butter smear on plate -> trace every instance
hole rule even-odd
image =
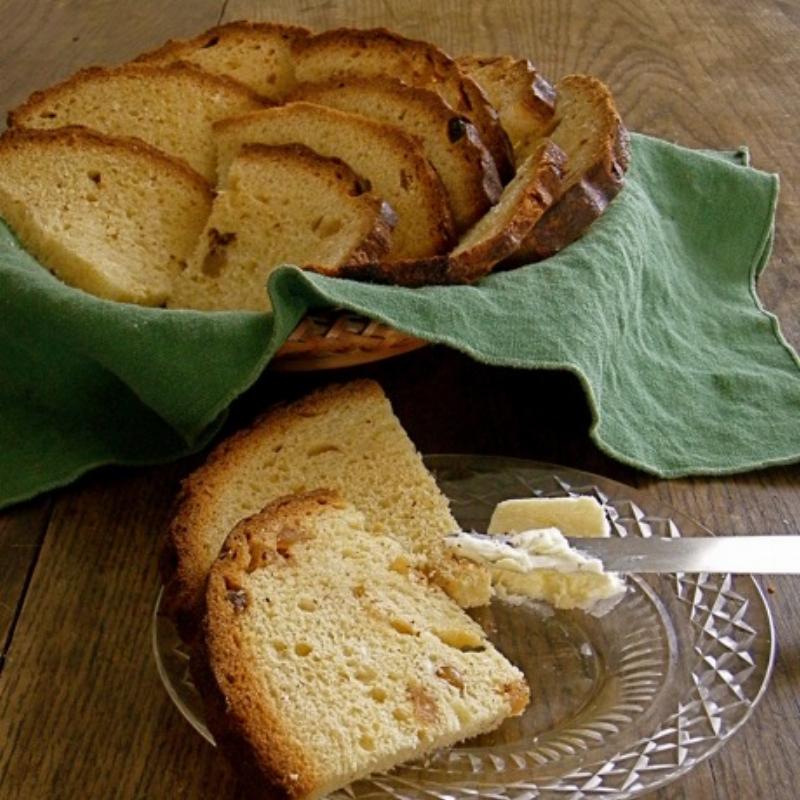
[[[521,603],[529,600],[542,601],[558,609],[579,609],[596,616],[606,614],[621,600],[626,591],[625,583],[617,573],[605,572],[599,559],[590,557],[571,547],[564,536],[603,537],[611,534],[602,506],[593,497],[569,497],[565,498],[530,498],[507,500],[497,505],[489,524],[487,537],[461,533],[448,537],[448,545],[461,556],[486,565],[492,575],[492,583],[497,596],[510,603]]]

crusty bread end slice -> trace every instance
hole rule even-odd
[[[192,63],[213,74],[231,77],[269,100],[281,101],[294,84],[294,70],[291,58],[291,46],[293,41],[311,34],[308,29],[300,26],[263,22],[235,21],[210,29],[190,39],[169,41],[157,48],[138,56],[135,62],[162,65],[183,61]]]
[[[395,540],[372,529],[363,515],[329,490],[280,498],[233,528],[211,569],[206,590],[203,633],[192,661],[195,681],[206,702],[208,723],[219,744],[256,795],[297,800],[316,800],[358,779],[498,727],[506,717],[522,713],[530,695],[524,676],[493,647],[480,627],[420,571],[418,560]]]
[[[336,490],[365,513],[371,530],[393,536],[410,551],[424,556],[438,583],[465,608],[489,603],[491,588],[488,570],[471,562],[455,558],[441,540],[458,527],[446,500],[394,413],[379,384],[364,380],[341,385],[332,385],[288,405],[272,409],[251,426],[219,444],[200,468],[183,481],[181,493],[168,533],[162,569],[165,584],[164,607],[187,639],[193,634],[207,574],[228,532],[239,519],[254,513],[277,496],[326,486]]]
[[[509,56],[482,56],[469,55],[458,57],[457,63],[483,90],[498,113],[502,126],[510,138],[517,166],[532,152],[541,137],[548,136],[555,123],[554,109],[556,96],[554,88],[536,69],[530,61]]]
[[[505,183],[514,175],[513,158],[510,143],[494,109],[477,83],[461,71],[454,60],[437,47],[427,42],[408,38],[383,28],[371,29],[337,28],[297,40],[292,47],[298,83],[324,81],[332,78],[394,76],[408,84],[436,92],[453,110],[473,123],[495,161],[499,175]]]
[[[395,127],[366,117],[311,103],[296,102],[218,122],[214,128],[218,151],[220,185],[224,186],[228,166],[242,145],[252,143],[275,144],[300,143],[327,157],[340,158],[368,182],[372,189],[394,209],[398,218],[387,260],[427,255],[447,251],[454,238],[453,222],[444,187],[439,176],[429,162],[419,141]]]
[[[624,185],[624,177],[630,162],[629,136],[621,120],[609,88],[596,77],[585,75],[570,75],[557,83],[556,125],[551,134],[552,139],[566,152],[568,163],[559,199],[536,225],[510,261],[517,264],[540,260],[556,253],[580,237],[605,210]]]
[[[162,305],[170,293],[174,278],[189,255],[210,211],[213,193],[206,181],[186,165],[139,141],[113,138],[82,128],[68,127],[54,130],[12,129],[0,137],[0,212],[26,249],[67,284],[107,299],[146,305]]]
[[[364,180],[339,160],[322,157],[304,145],[244,145],[230,167],[225,188],[217,193],[210,217],[185,270],[176,278],[168,307],[210,310],[270,310],[266,286],[268,275],[281,264],[314,265],[318,272],[334,276],[340,264],[379,259],[389,250],[396,215],[387,204],[365,189]]]
[[[267,103],[250,89],[231,79],[210,74],[195,66],[181,63],[164,66],[134,63],[112,68],[92,67],[79,72],[60,84],[35,93],[21,106],[9,113],[9,127],[56,128],[68,125],[82,125],[112,136],[134,136],[174,157],[181,158],[208,180],[215,179],[215,152],[211,132],[211,125],[218,120],[263,108]]]
[[[565,160],[563,152],[552,142],[545,140],[520,166],[515,177],[505,188],[499,202],[464,235],[457,246],[450,254],[429,258],[403,261],[398,263],[379,263],[348,264],[341,267],[340,274],[344,277],[375,282],[415,286],[438,284],[472,283],[489,274],[496,265],[516,252],[521,243],[556,200],[562,183]]]

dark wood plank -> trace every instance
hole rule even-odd
[[[53,500],[50,496],[18,506],[0,516],[0,649],[0,672],[4,664],[6,651],[11,640],[20,609],[20,602],[35,565],[46,528]]]

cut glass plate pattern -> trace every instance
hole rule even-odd
[[[580,612],[555,612],[541,605],[510,606],[499,602],[473,613],[500,650],[526,673],[533,699],[523,716],[509,720],[497,731],[349,786],[332,797],[371,800],[379,798],[457,800],[476,797],[500,800],[618,800],[635,797],[670,782],[719,749],[748,718],[767,685],[774,656],[774,634],[769,610],[758,584],[749,576],[679,574],[629,576],[627,596],[607,615],[598,619]],[[485,530],[496,503],[510,497],[592,495],[604,505],[614,536],[707,536],[709,531],[686,516],[642,497],[630,487],[572,469],[508,458],[442,455],[424,459],[451,502],[454,515],[464,529]],[[171,698],[195,729],[212,743],[188,669],[188,653],[157,606],[152,639],[159,671]]]

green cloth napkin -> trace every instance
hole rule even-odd
[[[475,286],[404,289],[332,279],[284,266],[268,282],[275,313],[165,311],[108,302],[66,287],[38,266],[0,222],[0,507],[66,483],[100,464],[147,464],[174,458],[203,447],[220,427],[228,404],[254,382],[308,308],[341,305],[412,334],[456,348],[487,364],[527,368],[567,369],[579,377],[593,412],[592,438],[602,450],[619,460],[664,477],[735,472],[800,459],[800,362],[781,336],[776,319],[759,305],[754,282],[769,258],[778,185],[777,178],[745,166],[746,153],[698,153],[641,135],[634,135],[632,165],[625,190],[583,238],[546,262],[492,275]]]

